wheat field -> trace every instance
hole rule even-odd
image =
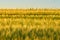
[[[0,9],[0,40],[60,40],[60,9]]]

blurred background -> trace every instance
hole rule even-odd
[[[0,0],[0,8],[60,8],[60,4],[59,6],[60,3],[60,0]]]

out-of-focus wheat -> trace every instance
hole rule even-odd
[[[37,9],[36,10],[30,9],[30,10],[22,10],[22,9],[20,10],[17,9],[14,11],[14,10],[11,9],[10,10],[7,10],[5,9],[5,11],[4,10],[0,10],[0,40],[60,40],[60,14],[59,14],[59,11],[55,10],[54,11],[51,11],[52,10],[48,11],[48,9],[46,9],[42,11],[41,10],[39,11],[39,9],[38,10]],[[12,13],[10,14],[10,13]],[[33,11],[32,11],[33,10]],[[2,11],[3,11],[3,12]],[[16,11],[16,12],[15,11]],[[56,11],[56,12],[55,11]],[[1,14],[2,13],[2,14]],[[26,13],[26,14],[25,13]],[[31,13],[31,14],[30,14]]]

